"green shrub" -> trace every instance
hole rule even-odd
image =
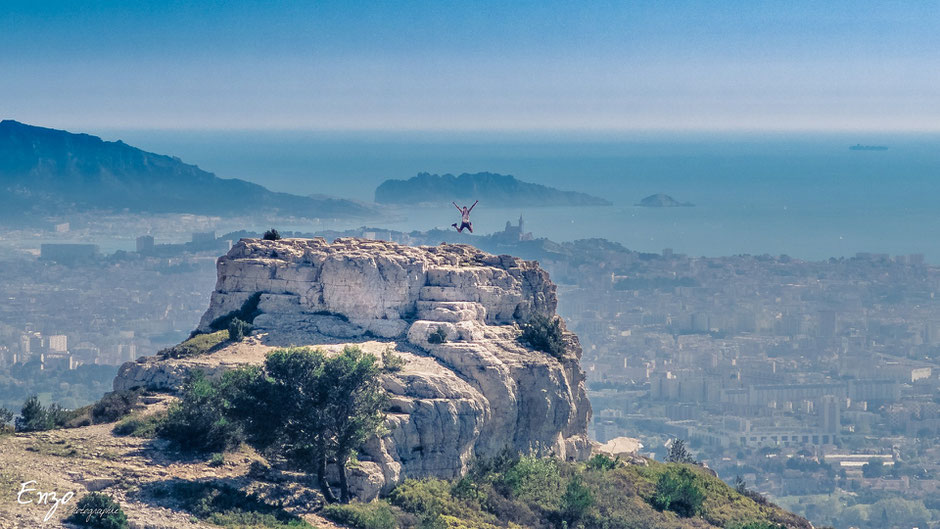
[[[282,238],[278,231],[274,227],[263,233],[262,240],[270,240],[272,241],[281,240]]]
[[[566,345],[561,328],[561,323],[560,319],[556,317],[551,319],[541,315],[535,315],[526,323],[522,327],[522,334],[519,340],[536,350],[547,353],[558,359],[562,358],[566,352]]]
[[[208,353],[215,347],[230,339],[228,330],[219,330],[218,332],[198,334],[180,344],[163,350],[158,353],[162,358],[183,358],[201,355]]]
[[[540,458],[533,455],[527,455],[519,458],[517,462],[503,473],[501,480],[497,482],[499,490],[504,491],[509,498],[518,500],[546,511],[552,511],[558,509],[560,497],[564,494],[565,486],[557,460],[549,457]]]
[[[447,333],[443,326],[438,326],[434,331],[429,334],[428,339],[429,344],[441,344],[446,343],[447,339]]]
[[[94,424],[113,422],[129,414],[138,403],[139,393],[135,391],[124,390],[107,393],[91,407],[91,417]]]
[[[682,463],[697,464],[697,462],[687,448],[684,440],[677,438],[673,439],[673,440],[666,458],[666,461],[670,463]]]
[[[56,427],[74,428],[86,426],[93,424],[92,413],[93,405],[87,405],[82,407],[71,410],[62,410],[62,414],[60,416],[60,423],[57,423]]]
[[[88,426],[94,423],[103,421],[93,421],[94,403],[74,409],[67,409],[52,403],[48,407],[36,406],[36,402],[28,402],[29,406],[24,416],[30,419],[23,421],[18,421],[25,425],[33,425],[25,427],[40,430],[45,430],[57,428],[74,428]]]
[[[67,420],[71,418],[68,411],[55,404],[50,404],[47,408],[42,405],[37,395],[33,395],[24,402],[20,415],[15,422],[17,431],[27,432],[32,431],[42,431],[64,426]]]
[[[13,421],[15,414],[14,412],[3,407],[0,407],[0,425],[5,425]]]
[[[0,435],[13,432],[14,428],[11,424],[15,416],[14,412],[3,407],[0,407]]]
[[[594,503],[594,497],[590,490],[585,486],[580,476],[576,474],[568,483],[564,494],[561,499],[561,513],[564,520],[570,525],[572,525],[581,520]]]
[[[399,526],[397,517],[387,503],[380,501],[365,503],[355,501],[347,504],[332,504],[325,507],[322,512],[325,517],[337,523],[350,526],[359,529],[397,529]]]
[[[228,335],[230,340],[238,342],[243,340],[245,336],[249,335],[253,329],[252,325],[236,317],[231,320],[228,326]]]
[[[160,427],[159,435],[173,442],[180,450],[200,452],[218,452],[237,446],[242,440],[241,428],[225,414],[228,404],[225,393],[227,388],[206,378],[202,372],[196,371],[189,378],[182,389],[180,401],[170,406],[167,417]]]
[[[424,514],[431,513],[440,514],[444,509],[444,503],[452,488],[448,482],[436,479],[413,480],[409,479],[402,483],[391,492],[389,499],[393,505],[413,514]]]
[[[520,453],[507,445],[493,457],[475,459],[472,464],[470,474],[475,479],[480,480],[485,479],[486,476],[500,474],[517,464],[521,458]]]
[[[618,464],[611,469],[609,461],[598,458],[592,469],[583,464],[530,456],[520,456],[509,449],[494,457],[475,461],[468,474],[456,482],[436,479],[408,480],[392,490],[388,497],[400,527],[464,529],[488,529],[522,527],[537,529],[581,528],[586,529],[688,529],[692,527],[731,527],[743,521],[758,525],[744,525],[742,529],[778,529],[776,525],[791,527],[809,527],[805,521],[772,505],[760,506],[739,494],[720,480],[693,466],[666,464],[650,461],[648,466]],[[658,492],[662,495],[663,509],[685,514],[697,511],[702,518],[688,519],[665,516],[652,505]]]
[[[436,479],[407,480],[393,490],[389,496],[389,501],[395,506],[417,518],[421,526],[426,529],[442,525],[454,526],[445,520],[452,519],[460,520],[462,527],[477,527],[498,522],[496,517],[482,509],[481,502],[487,498],[482,489],[492,490],[492,487],[476,482],[468,476],[453,484],[448,481]]]
[[[734,479],[734,487],[735,491],[744,496],[751,499],[760,505],[769,505],[770,503],[768,499],[757,491],[754,491],[747,488],[745,480],[740,475],[736,475]]]
[[[250,511],[230,510],[219,513],[213,513],[206,518],[210,523],[224,528],[237,529],[254,529],[258,528],[281,529],[314,529],[308,523],[299,518],[284,522],[277,515]]]
[[[386,348],[382,354],[382,358],[383,370],[387,372],[395,372],[399,371],[404,367],[406,362],[400,355],[396,355],[391,348]]]
[[[464,476],[451,486],[450,494],[454,499],[476,503],[480,503],[485,499],[485,495],[480,486],[471,476]]]
[[[214,331],[218,331],[228,329],[229,325],[233,319],[237,318],[249,324],[253,323],[255,318],[261,313],[258,307],[260,302],[261,292],[256,292],[244,301],[240,309],[228,313],[213,320],[210,324],[210,328]]]
[[[155,438],[161,428],[167,417],[167,412],[160,412],[142,416],[138,415],[127,417],[116,424],[112,430],[115,435],[123,436],[128,435],[143,438]]]
[[[289,513],[280,508],[266,503],[254,495],[247,494],[231,486],[210,482],[175,481],[167,484],[161,484],[153,491],[153,496],[158,499],[165,498],[176,502],[176,506],[198,518],[220,526],[240,529],[262,527],[274,529],[313,529],[310,525],[297,516]]]
[[[690,468],[680,467],[669,467],[660,477],[656,485],[656,489],[651,503],[658,510],[669,510],[682,517],[691,517],[700,514],[706,497],[704,488],[699,477]]]
[[[211,455],[211,456],[208,462],[208,466],[213,467],[219,467],[225,464],[225,460],[224,453],[215,453]]]
[[[126,529],[129,525],[125,514],[118,503],[106,494],[93,492],[84,496],[77,502],[76,511],[66,520],[82,527],[98,529]]]
[[[599,453],[591,457],[586,464],[587,469],[592,470],[611,470],[617,467],[620,463],[619,458],[611,458],[605,454]]]

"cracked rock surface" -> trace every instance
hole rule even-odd
[[[146,358],[123,365],[114,383],[115,389],[141,387],[174,391],[193,367],[214,375],[238,365],[261,363],[270,350],[290,345],[320,347],[328,351],[340,351],[345,345],[356,345],[380,358],[389,349],[406,361],[401,370],[383,375],[383,383],[391,397],[387,434],[364,445],[349,484],[361,499],[369,499],[409,478],[431,477],[452,478],[463,474],[474,456],[490,456],[507,446],[523,452],[550,453],[566,459],[585,459],[591,450],[586,431],[591,412],[580,365],[581,349],[576,336],[565,330],[566,353],[559,359],[520,344],[518,325],[535,315],[554,317],[557,302],[554,284],[536,262],[505,255],[490,255],[471,246],[443,244],[435,247],[411,247],[383,241],[343,238],[331,242],[317,238],[270,241],[243,238],[218,260],[218,281],[198,329],[207,331],[212,320],[239,309],[246,299],[260,291],[259,311],[252,336],[239,343],[230,342],[206,355],[179,359]]]

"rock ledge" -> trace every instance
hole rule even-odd
[[[218,282],[198,329],[207,331],[213,319],[238,309],[254,292],[262,293],[253,336],[200,357],[167,360],[150,357],[123,365],[114,382],[115,389],[146,386],[155,389],[176,390],[188,371],[197,368],[215,374],[238,365],[262,362],[267,351],[288,345],[318,346],[332,352],[352,343],[378,355],[390,348],[406,361],[402,370],[384,375],[383,384],[392,396],[387,435],[369,442],[359,456],[360,464],[351,477],[351,484],[363,500],[374,497],[409,477],[453,478],[463,474],[474,456],[490,456],[507,446],[523,452],[552,453],[565,459],[585,459],[592,450],[586,432],[591,412],[580,364],[581,349],[576,336],[566,331],[567,352],[560,360],[520,345],[518,324],[537,314],[553,318],[557,302],[554,284],[537,263],[506,255],[495,256],[466,245],[414,247],[381,241],[341,238],[331,243],[320,238],[271,241],[244,238],[218,260]],[[443,343],[430,343],[427,337],[440,329],[447,335]]]

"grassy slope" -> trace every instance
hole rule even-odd
[[[570,463],[544,458],[506,456],[497,460],[480,462],[466,478],[456,481],[428,479],[407,481],[383,499],[371,503],[329,507],[321,512],[336,522],[362,529],[391,529],[413,527],[432,529],[486,529],[528,527],[535,529],[700,528],[740,528],[748,522],[747,529],[767,529],[781,525],[792,528],[809,529],[807,521],[770,504],[761,504],[733,489],[701,467],[647,461],[645,465],[618,463],[606,469],[581,463]],[[0,437],[0,482],[16,483],[37,478],[45,489],[74,491],[81,497],[87,485],[103,479],[107,484],[94,486],[117,499],[133,521],[160,519],[166,527],[242,527],[247,526],[306,527],[299,514],[315,527],[328,527],[329,523],[308,511],[321,501],[315,487],[303,479],[274,471],[275,479],[253,475],[248,463],[261,458],[244,447],[224,456],[222,466],[210,465],[210,454],[191,458],[166,452],[165,442],[147,440],[153,433],[140,432],[140,437],[114,435],[114,423]],[[705,496],[700,515],[685,519],[669,511],[660,511],[651,506],[658,481],[663,472],[680,466],[690,469]],[[12,501],[0,503],[0,517],[32,522],[38,514],[36,506],[21,506]],[[577,482],[590,498],[581,512],[571,513],[572,482]],[[165,402],[131,414],[130,418],[149,426],[147,419],[165,413]],[[275,498],[285,499],[285,493],[297,502],[285,511],[264,504]],[[270,489],[263,499],[252,494]]]
[[[434,480],[409,481],[393,491],[389,498],[372,503],[329,507],[325,512],[328,517],[361,529],[386,529],[414,526],[455,529],[459,528],[478,529],[528,527],[543,529],[564,527],[592,529],[641,528],[731,528],[744,527],[767,528],[780,526],[805,529],[811,527],[807,521],[770,504],[763,505],[739,493],[701,467],[682,465],[691,470],[705,493],[702,515],[684,518],[669,511],[657,511],[651,504],[660,475],[669,468],[679,466],[649,461],[649,466],[620,464],[612,469],[590,469],[584,464],[580,464],[522,458],[519,462],[499,469],[472,473],[466,478],[457,482]],[[571,481],[579,481],[589,492],[589,507],[578,515],[570,509]]]
[[[175,346],[160,351],[158,355],[164,358],[184,358],[206,354],[221,344],[229,340],[229,334],[227,330],[222,330],[210,333],[199,334]]]

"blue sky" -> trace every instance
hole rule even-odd
[[[938,130],[940,122],[940,2],[747,1],[569,2],[552,1],[322,2],[232,1],[198,2],[100,1],[55,2],[6,0],[0,13],[0,116],[48,126],[72,128],[435,130]]]

